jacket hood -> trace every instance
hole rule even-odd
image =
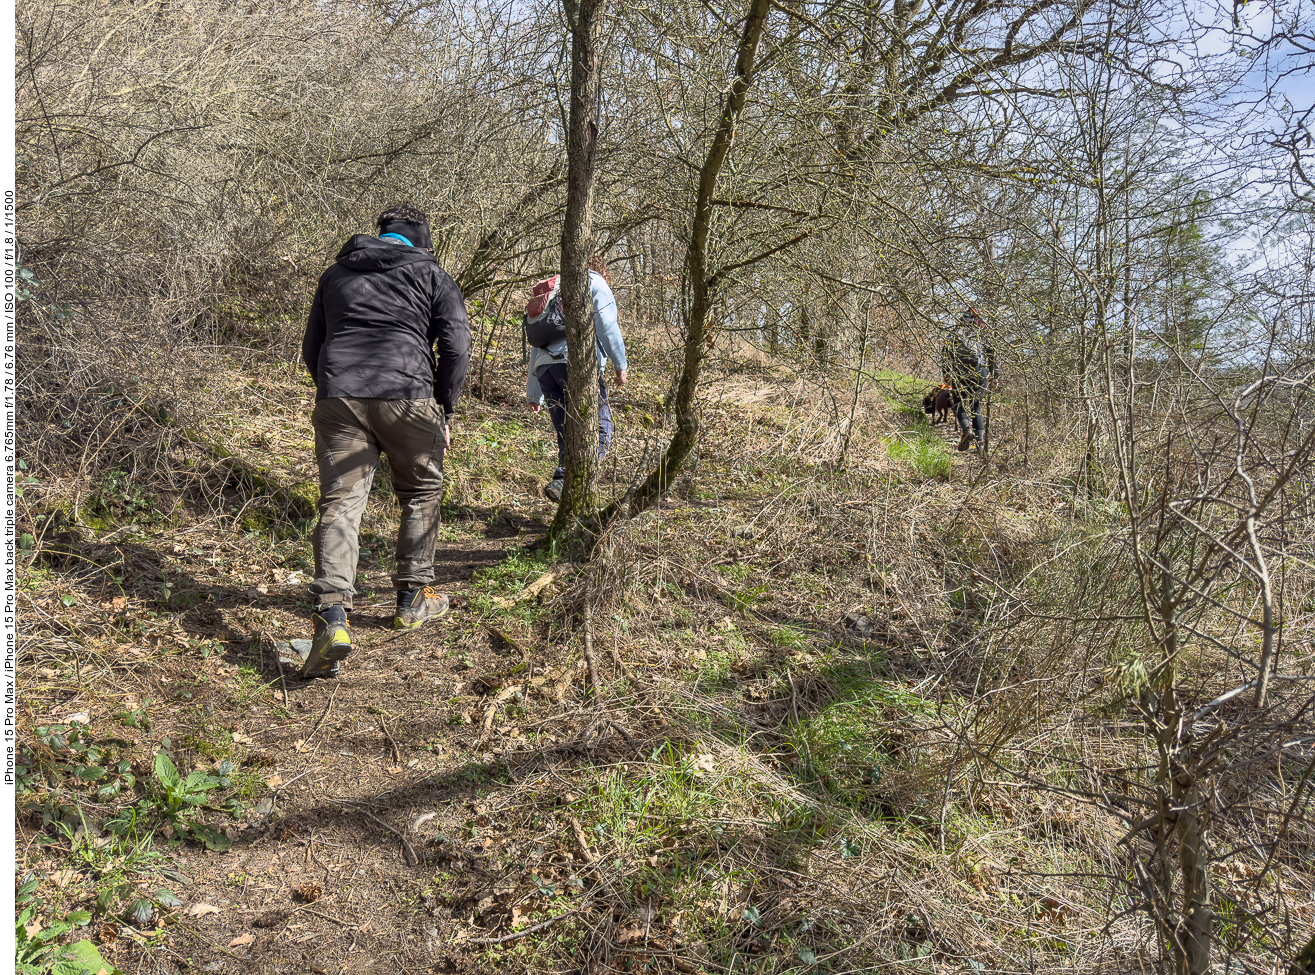
[[[357,234],[348,240],[337,255],[336,262],[347,269],[364,272],[386,271],[408,264],[434,262],[435,256],[416,247],[408,247],[396,241],[379,239],[365,234]]]

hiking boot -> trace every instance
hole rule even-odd
[[[975,444],[975,439],[973,435],[969,430],[962,433],[962,434],[956,449],[961,452],[967,450],[970,446]]]
[[[334,605],[313,613],[314,631],[311,649],[299,674],[304,679],[339,676],[339,662],[351,654],[352,644],[346,612],[341,605]]]
[[[437,592],[432,588],[427,586],[422,589],[410,590],[399,590],[397,594],[398,601],[396,614],[393,621],[393,628],[397,630],[410,630],[418,628],[426,620],[441,616],[447,612],[449,607],[449,600],[447,596]]]
[[[543,488],[543,493],[547,498],[555,503],[560,502],[564,486],[564,477],[555,477]]]

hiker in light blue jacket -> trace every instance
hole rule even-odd
[[[612,419],[604,377],[606,360],[610,360],[615,371],[617,386],[624,386],[628,379],[626,353],[606,262],[596,256],[590,260],[590,280],[599,374],[599,458],[604,456],[610,444],[612,432]],[[554,502],[559,501],[564,486],[566,398],[568,381],[567,341],[563,338],[543,348],[530,347],[526,399],[531,410],[536,413],[546,404],[555,429],[558,447],[558,465],[553,477],[544,489],[544,495]]]

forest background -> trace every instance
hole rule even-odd
[[[20,960],[47,971],[60,952],[129,970],[205,965],[379,967],[723,971],[1315,971],[1315,841],[1310,822],[1315,545],[1311,10],[1303,3],[928,0],[630,4],[112,0],[92,6],[24,0],[16,20],[24,743],[20,800]],[[446,553],[459,608],[437,644],[360,640],[411,682],[392,700],[363,668],[339,689],[293,686],[277,672],[278,643],[304,629],[304,573],[316,490],[299,341],[315,280],[345,239],[403,198],[430,212],[437,256],[466,294],[477,344],[448,473]],[[598,106],[588,247],[609,257],[637,380],[618,405],[619,444],[581,501],[604,512],[588,557],[540,543],[553,512],[534,497],[552,449],[523,409],[519,313],[530,283],[558,269],[563,247],[573,36],[595,30]],[[980,308],[1003,369],[983,454],[955,456],[917,406],[963,307]],[[292,889],[275,847],[368,844]],[[361,583],[387,576],[390,499],[375,491]],[[335,774],[367,726],[380,730],[378,768]],[[360,895],[385,906],[374,928],[333,905]]]

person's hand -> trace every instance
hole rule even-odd
[[[624,386],[628,380],[628,370],[616,370],[616,382],[618,386]]]
[[[528,407],[532,413],[539,413],[541,409],[541,404],[537,402],[527,402]]]
[[[445,420],[444,427],[445,449],[446,450],[450,448],[451,430],[450,420]]]

